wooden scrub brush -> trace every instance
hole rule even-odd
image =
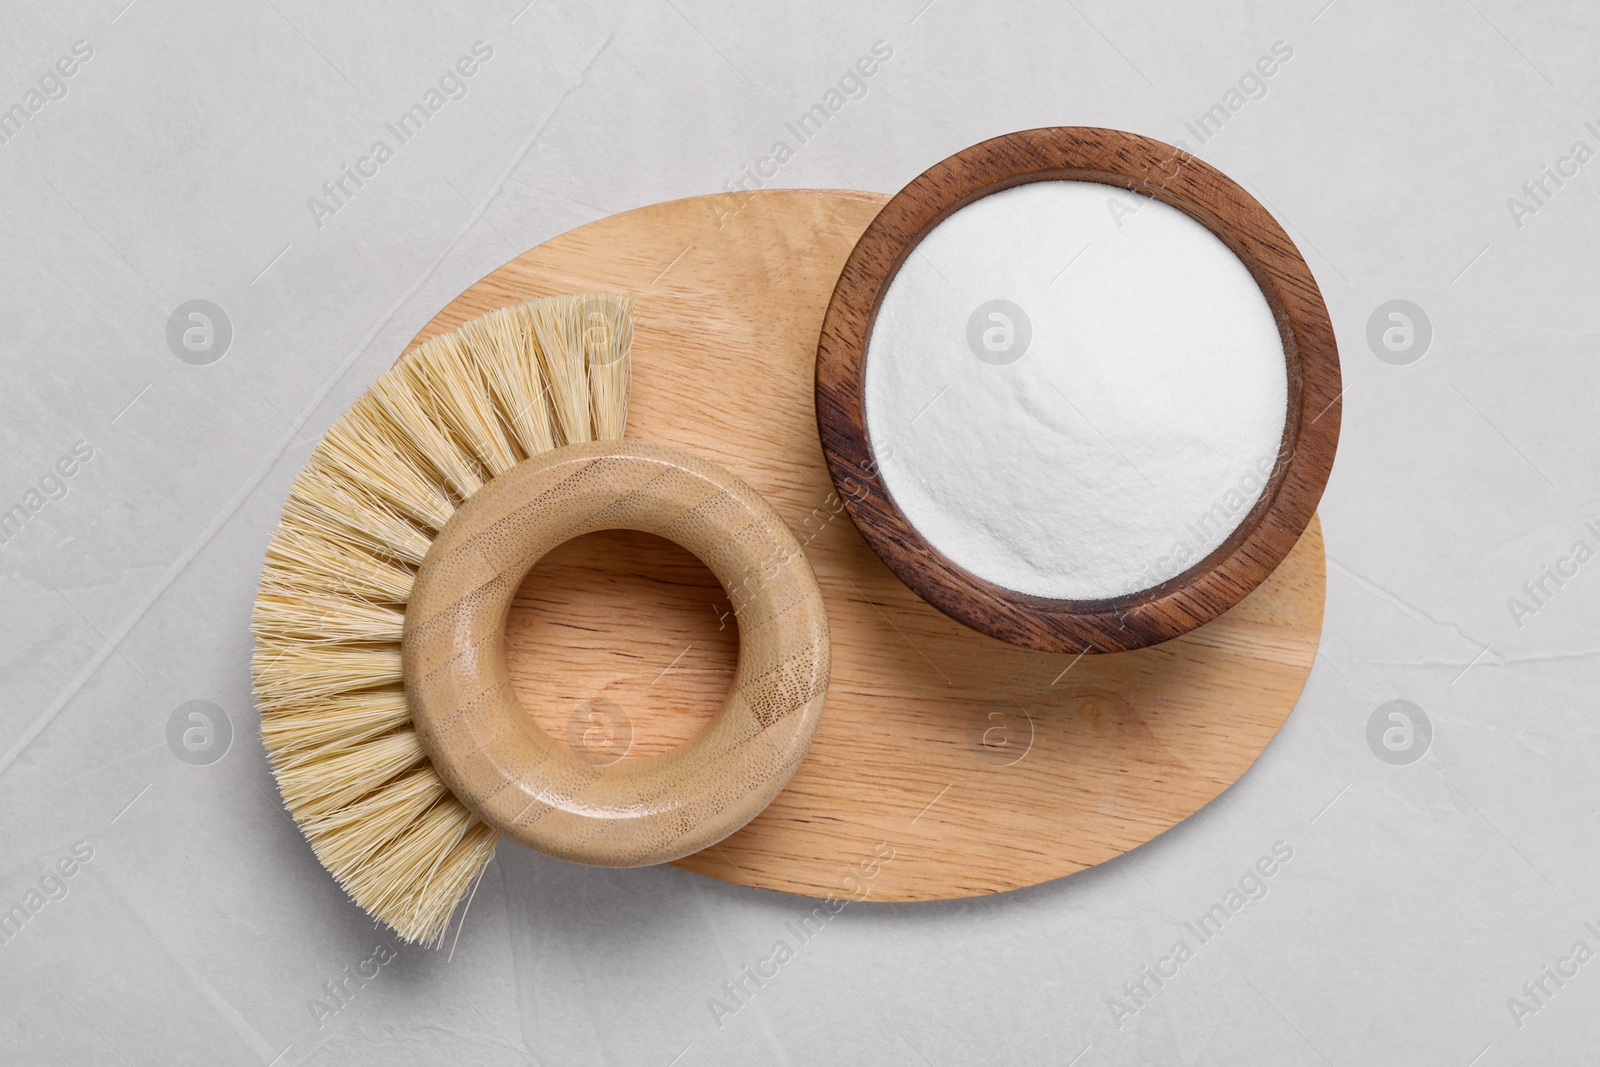
[[[408,940],[439,945],[456,906],[504,836],[578,862],[617,866],[665,862],[713,844],[755,816],[785,784],[805,752],[821,712],[829,672],[826,615],[814,575],[793,535],[759,494],[731,474],[688,453],[624,440],[633,328],[630,297],[590,295],[549,298],[495,311],[418,347],[377,380],[328,431],[295,482],[268,548],[252,619],[254,688],[264,744],[287,808],[321,861],[359,905]],[[700,557],[724,585],[740,619],[740,662],[722,714],[696,738],[663,757],[595,766],[544,733],[518,705],[505,664],[503,629],[513,594],[540,556],[571,537],[610,527],[644,530],[676,541]]]

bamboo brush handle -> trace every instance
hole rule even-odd
[[[712,845],[750,821],[782,788],[803,758],[820,717],[829,676],[828,623],[820,589],[801,547],[777,513],[752,487],[713,464],[680,451],[625,440],[566,446],[525,461],[491,480],[456,511],[427,552],[407,606],[403,642],[403,677],[413,719],[432,764],[458,798],[499,832],[540,851],[576,862],[605,866],[636,866],[671,861]],[[672,540],[698,556],[722,583],[737,613],[740,647],[735,679],[721,714],[695,737],[662,756],[598,766],[584,762],[538,727],[518,702],[507,669],[503,634],[512,599],[527,572],[552,548],[583,533],[616,528],[641,530]]]

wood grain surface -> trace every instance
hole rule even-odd
[[[1285,558],[1310,522],[1332,467],[1340,423],[1341,376],[1332,326],[1315,280],[1292,241],[1262,205],[1224,174],[1173,146],[1124,131],[1084,127],[1056,127],[1015,132],[982,142],[939,162],[896,194],[872,222],[844,265],[820,333],[815,384],[820,437],[835,483],[864,537],[897,575],[937,608],[985,633],[1026,647],[1059,652],[1116,652],[1153,645],[1204,624],[1239,602]],[[1097,601],[1052,599],[1005,589],[970,572],[941,554],[909,522],[886,489],[868,437],[864,409],[865,353],[879,306],[899,267],[928,233],[954,212],[991,193],[1042,179],[1092,181],[1155,197],[1192,216],[1231,248],[1255,277],[1277,321],[1285,350],[1288,407],[1278,460],[1258,501],[1221,545],[1179,575],[1129,596]]]
[[[1191,633],[1148,649],[1099,657],[1035,652],[980,635],[932,608],[897,579],[861,539],[833,488],[818,442],[812,386],[818,334],[834,283],[856,240],[888,198],[846,191],[764,191],[662,203],[606,218],[546,242],[486,276],[440,312],[413,344],[495,308],[534,297],[599,289],[635,293],[636,331],[628,437],[687,449],[724,466],[763,492],[804,544],[825,595],[832,635],[832,678],[821,722],[805,761],[777,800],[743,830],[677,865],[729,881],[816,896],[839,894],[903,901],[964,897],[1007,890],[1067,875],[1139,846],[1200,808],[1244,774],[1290,713],[1313,664],[1324,608],[1322,533],[1315,518],[1282,565],[1236,607]],[[564,738],[573,723],[627,735],[632,759],[659,753],[694,735],[720,708],[732,678],[736,643],[727,598],[709,572],[682,549],[649,535],[610,531],[588,535],[551,552],[523,581],[508,629],[508,666],[526,711],[552,736]]]

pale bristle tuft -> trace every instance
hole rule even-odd
[[[431,467],[412,441],[395,433],[393,425],[373,393],[364,393],[328,431],[313,453],[313,463],[318,460],[389,504],[427,530],[437,533],[455,509],[449,494],[435,480]]]
[[[398,643],[402,638],[404,613],[391,607],[313,590],[275,586],[262,589],[256,601],[252,617],[252,630],[311,644],[366,643],[375,642]]]
[[[262,581],[263,588],[298,587],[337,593],[372,601],[403,605],[409,597],[415,574],[411,568],[371,555],[365,546],[337,534],[305,528],[285,517],[268,546]]]
[[[372,647],[345,647],[303,642],[259,632],[251,666],[255,678],[257,700],[264,710],[280,710],[316,703],[331,697],[371,688],[391,687],[402,683],[400,650],[399,643]]]
[[[445,334],[427,343],[407,357],[402,366],[406,379],[441,424],[449,428],[481,471],[492,477],[509,469],[520,460],[496,410],[485,371],[459,334]]]
[[[390,907],[411,911],[410,921],[420,926],[429,926],[427,916],[431,914],[446,919],[466,881],[444,902],[438,898],[437,877],[463,838],[480,820],[452,796],[442,800],[376,850],[358,872],[351,877],[346,887],[359,899],[364,893],[374,896],[377,908]],[[424,929],[420,937],[426,941],[437,935],[434,929]]]
[[[320,860],[358,904],[409,941],[439,946],[462,897],[490,859],[500,836],[451,794],[429,761],[414,729],[402,686],[401,642],[406,598],[433,539],[462,500],[514,464],[568,443],[624,436],[632,331],[630,296],[551,297],[493,312],[420,345],[378,380],[329,430],[294,483],[267,551],[252,620],[256,642],[251,664],[263,740],[285,804]]]
[[[521,308],[506,308],[469,322],[462,330],[464,341],[484,369],[498,414],[505,423],[523,458],[539,455],[556,447],[548,405],[548,387],[543,378],[536,339]]]
[[[279,712],[263,715],[262,728],[263,739],[275,763],[315,758],[318,753],[355,745],[410,724],[409,709],[402,689],[369,690],[336,695],[320,701],[316,715]]]
[[[439,424],[428,396],[418,392],[408,373],[412,361],[409,359],[377,379],[369,392],[377,401],[390,421],[390,431],[411,443],[441,477],[455,502],[465,501],[483,485],[483,473],[474,460],[454,441],[447,428]]]
[[[589,384],[593,433],[596,440],[619,440],[624,436],[631,369],[631,349],[633,338],[632,297],[594,294],[579,297],[577,310]]]
[[[292,761],[274,767],[285,801],[304,816],[323,816],[361,799],[424,760],[425,755],[415,731],[407,727],[364,743],[348,747],[331,754],[323,753],[320,758]]]
[[[560,297],[525,305],[533,332],[537,338],[542,366],[548,385],[548,397],[561,433],[561,443],[567,444],[593,441],[590,400],[579,314],[579,300],[575,297]]]
[[[297,480],[284,509],[284,523],[331,540],[355,542],[363,547],[367,555],[379,558],[388,556],[406,564],[418,567],[432,542],[430,537],[348,474],[314,458]]]

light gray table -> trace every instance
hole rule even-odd
[[[9,8],[0,29],[1,508],[0,598],[0,907],[27,914],[0,944],[0,1058],[9,1064],[1079,1064],[1543,1064],[1576,1062],[1600,1042],[1596,711],[1600,527],[1596,369],[1600,14],[1578,2],[1182,4],[906,2],[777,9],[707,0],[354,5],[106,0]],[[720,1027],[708,1005],[745,964],[765,957],[806,902],[664,869],[596,873],[505,847],[491,867],[453,956],[406,947],[339,1003],[325,993],[386,940],[323,872],[282,810],[255,735],[245,626],[262,550],[290,481],[315,439],[445,301],[513,254],[606,213],[723,188],[786,139],[794,153],[765,184],[894,190],[939,158],[992,134],[1053,123],[1107,125],[1178,141],[1254,190],[1296,239],[1320,281],[1338,331],[1347,382],[1341,452],[1324,504],[1330,590],[1320,658],[1298,709],[1253,770],[1210,808],[1136,853],[1074,878],[997,898],[940,906],[853,906]],[[1293,853],[1254,900],[1159,986],[1143,975],[1277,841]],[[893,54],[803,145],[787,129],[879,41]],[[214,704],[212,749],[186,763],[168,725],[188,701]],[[1414,303],[1412,348],[1380,360],[1368,323],[1394,299]],[[1369,719],[1395,698],[1424,712],[1402,754],[1369,742]],[[419,128],[389,129],[479,43],[480,58]],[[216,334],[168,337],[169,318],[207,300]],[[1259,83],[1245,77],[1278,41],[1293,54]],[[1204,143],[1190,127],[1222,104]]]

